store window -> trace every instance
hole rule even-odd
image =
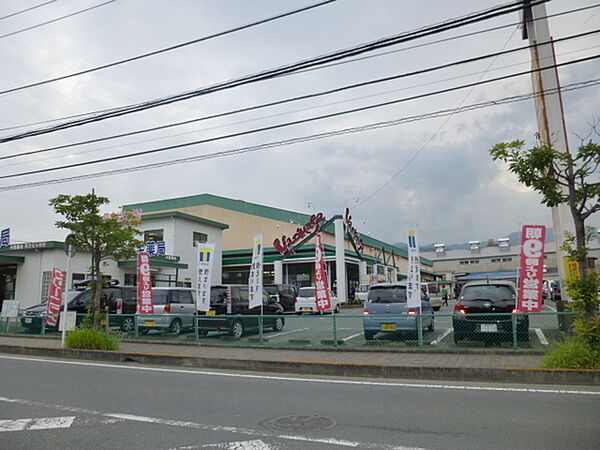
[[[86,278],[86,274],[82,273],[73,273],[72,276],[71,286],[68,288],[71,289],[76,285],[74,284],[85,280]]]
[[[193,231],[193,236],[192,240],[193,242],[193,246],[195,247],[197,242],[204,243],[208,242],[208,237],[206,233],[194,232]]]
[[[41,297],[40,299],[41,303],[46,303],[48,300],[50,285],[51,284],[52,272],[50,271],[45,271],[42,273],[41,292]]]
[[[126,273],[124,276],[124,284],[127,286],[136,286],[137,284],[137,274],[131,273]]]
[[[164,239],[164,230],[162,229],[158,229],[154,230],[148,230],[144,231],[144,242],[155,241],[153,242],[163,241]]]

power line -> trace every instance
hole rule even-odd
[[[0,39],[4,38],[18,34],[37,28],[63,20],[89,11],[109,4],[114,2],[117,0],[109,0],[105,2],[88,8],[79,10],[69,14],[44,22],[28,27],[9,33],[2,35],[0,35]]]
[[[0,95],[15,92],[34,87],[94,72],[153,56],[212,39],[270,22],[282,18],[313,9],[337,1],[335,0],[325,0],[325,1],[290,11],[233,28],[228,30],[199,38],[164,48],[99,66],[69,74],[17,87],[2,91],[0,91]]]
[[[522,8],[522,1],[506,5],[498,6],[462,17],[449,20],[437,25],[423,27],[417,30],[383,38],[356,46],[316,57],[256,73],[206,87],[145,102],[117,108],[105,113],[90,113],[90,116],[49,127],[25,132],[0,139],[0,142],[7,142],[57,131],[107,119],[138,112],[157,107],[224,90],[278,77],[284,74],[294,72],[304,68],[316,66],[384,48],[467,25],[479,22],[523,9]],[[538,0],[535,4],[544,3],[549,0]]]
[[[427,73],[447,68],[479,61],[529,49],[538,46],[548,44],[544,42],[516,48],[478,56],[401,74],[380,78],[305,95],[280,100],[225,112],[202,117],[123,133],[41,149],[33,150],[16,154],[0,156],[0,160],[32,155],[66,148],[106,141],[149,132],[156,131],[222,117],[238,114],[292,102],[314,98],[353,89]],[[600,32],[600,29],[556,39],[554,43],[585,37]]]
[[[0,20],[2,20],[30,11],[52,3],[56,2],[56,0],[51,0],[46,2],[21,10],[15,12],[2,17],[0,17]]]
[[[244,147],[196,156],[118,169],[113,169],[106,171],[42,181],[0,187],[0,192],[29,188],[75,181],[147,170],[173,165],[217,158],[253,152],[261,150],[317,140],[321,139],[388,127],[431,118],[443,117],[447,115],[471,111],[483,108],[513,103],[530,99],[542,95],[541,93],[530,93],[464,106],[459,109],[441,110],[435,112],[388,121],[369,124],[365,125],[278,141],[274,141],[253,146]],[[545,91],[545,95],[554,93],[559,91],[566,92],[599,85],[600,78],[565,85],[559,89],[549,89]]]
[[[495,82],[507,79],[529,74],[550,68],[556,68],[600,58],[600,54],[592,56],[558,64],[555,64],[546,68],[539,68],[476,82],[439,90],[431,92],[366,106],[350,109],[294,121],[277,124],[230,134],[179,144],[131,153],[65,165],[0,176],[0,179],[5,179],[54,171],[119,160],[134,157],[147,155],[185,147],[228,139],[297,125],[364,111],[423,98],[452,92],[458,90]]]
[[[454,40],[499,30],[521,24],[521,21],[509,24],[495,27],[432,41],[416,45],[405,47],[398,49],[361,57],[324,65],[302,70],[282,76],[292,75],[298,73],[302,73],[311,71],[364,60],[396,53]],[[8,127],[0,128],[0,131],[8,131],[21,128],[24,128],[86,116],[91,113],[80,113],[82,114],[71,115],[67,116]],[[579,12],[594,8],[599,7],[600,3],[588,6],[552,14],[546,16],[533,18],[532,20],[535,21]],[[109,108],[102,110],[96,112],[104,112],[113,110],[115,108]]]

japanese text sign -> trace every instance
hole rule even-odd
[[[409,227],[408,234],[408,260],[407,283],[407,308],[421,308],[420,263],[419,251],[416,226]]]
[[[197,310],[206,312],[210,310],[210,297],[212,274],[212,268],[215,251],[215,244],[204,244],[198,245],[197,262]]]
[[[542,308],[544,249],[546,234],[546,227],[525,225],[522,229],[521,246],[520,276],[519,279],[519,299],[518,310],[526,312],[541,312]]]
[[[326,266],[324,258],[324,252],[322,242],[321,234],[317,234],[316,238],[315,253],[315,293],[316,309],[319,311],[331,309],[332,305]]]
[[[47,309],[48,316],[47,317],[47,325],[55,327],[58,323],[60,311],[60,308],[63,301],[63,297],[65,286],[65,281],[66,273],[56,268],[54,268],[52,272],[51,284],[49,294]]]
[[[253,308],[262,305],[263,293],[263,235],[261,234],[254,237],[253,253],[249,277],[249,308]]]
[[[0,247],[2,247],[9,246],[10,240],[10,229],[9,228],[1,230],[0,235]]]
[[[138,262],[137,266],[138,270],[137,285],[137,293],[138,297],[137,310],[137,314],[154,314],[153,298],[152,291],[152,282],[150,268],[150,255],[147,253],[138,253]]]

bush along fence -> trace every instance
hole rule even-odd
[[[122,340],[153,342],[182,342],[206,344],[245,345],[351,349],[349,348],[410,347],[425,349],[444,348],[493,348],[545,350],[573,334],[573,322],[579,313],[567,312],[546,313],[478,314],[413,314],[397,315],[393,314],[375,315],[358,314],[292,315],[261,316],[255,315],[178,315],[174,314],[152,315],[146,314],[140,315],[114,314],[105,316],[101,323],[106,329],[119,334]],[[25,313],[15,318],[0,319],[0,334],[14,336],[60,337],[59,328],[48,323],[58,323],[58,318],[44,313]],[[86,315],[78,315],[77,323],[80,327]]]

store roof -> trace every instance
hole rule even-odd
[[[144,213],[169,210],[180,208],[204,205],[208,205],[283,222],[302,224],[306,223],[310,220],[310,215],[239,200],[208,194],[201,194],[197,195],[134,204],[123,205],[123,209],[141,209]],[[394,253],[407,258],[408,254],[407,250],[384,242],[367,235],[360,233],[360,235],[366,245],[384,249],[386,251]],[[433,262],[429,259],[421,257],[421,262],[428,265],[433,265]],[[333,225],[324,229],[329,232],[333,232]]]
[[[223,229],[228,229],[229,225],[219,222],[184,213],[177,211],[173,211],[169,212],[144,214],[143,213],[142,220],[149,220],[165,218],[173,217],[185,219],[212,226]]]

